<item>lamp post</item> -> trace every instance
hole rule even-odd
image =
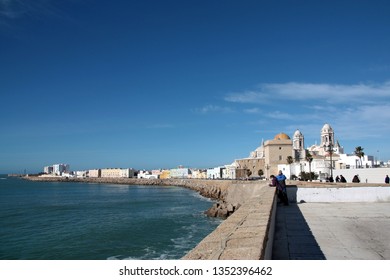
[[[267,163],[265,166],[265,167],[267,171],[266,173],[266,177],[269,178],[268,169],[269,171],[270,167]]]
[[[313,160],[313,158],[311,157],[308,158],[309,166],[309,178],[311,182],[312,180],[311,167],[311,163]]]
[[[325,151],[329,151],[330,159],[330,175],[332,179],[333,177],[333,164],[332,160],[333,148],[333,144],[331,143],[330,142],[327,146],[326,144],[323,146]],[[326,160],[326,156],[325,154],[325,158]]]

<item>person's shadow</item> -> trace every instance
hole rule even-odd
[[[325,260],[326,258],[318,244],[296,202],[296,187],[292,186],[288,190],[290,205],[288,206],[278,203],[276,212],[275,231],[273,244],[272,259],[275,260]]]

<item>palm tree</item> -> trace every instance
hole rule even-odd
[[[252,171],[250,169],[246,169],[247,180],[252,174]]]
[[[311,167],[311,163],[313,160],[313,158],[309,151],[306,151],[306,161],[308,161],[309,165],[309,171],[310,181],[312,181]]]
[[[290,173],[290,179],[291,177],[291,165],[294,161],[293,157],[292,156],[288,156],[287,159],[287,164],[289,165]]]
[[[362,157],[364,157],[365,153],[362,151],[365,149],[360,146],[358,146],[356,147],[355,148],[354,154],[359,158],[360,162],[360,167],[362,167]]]

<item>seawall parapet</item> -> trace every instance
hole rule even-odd
[[[268,187],[265,183],[250,186],[253,189],[257,189],[256,194],[246,200],[243,205],[226,220],[222,223],[210,234],[201,241],[198,245],[182,258],[185,260],[251,260],[270,259],[272,255],[272,249],[276,208],[275,198],[275,189]],[[249,192],[253,193],[251,189]]]

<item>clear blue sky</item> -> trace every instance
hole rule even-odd
[[[320,131],[325,122],[334,128],[336,137],[347,153],[352,153],[356,146],[362,146],[365,153],[385,160],[390,159],[389,135],[390,131],[390,2],[373,0],[329,1],[216,1],[210,0],[184,1],[118,0],[114,1],[70,0],[65,1],[43,0],[0,0],[0,173],[41,171],[43,166],[58,163],[69,163],[72,170],[112,167],[155,168],[173,168],[179,165],[204,168],[233,163],[234,159],[246,157],[264,141],[281,132],[292,135],[297,128],[304,134],[306,147],[320,141]]]

